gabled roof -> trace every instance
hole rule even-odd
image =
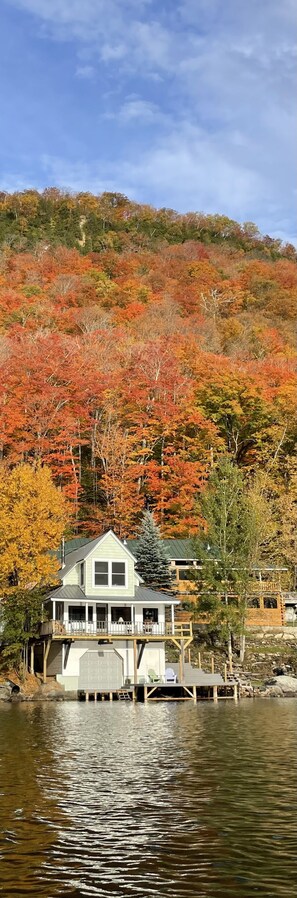
[[[112,535],[113,538],[126,552],[136,563],[136,559],[128,545],[123,543],[111,529],[100,536],[88,541],[72,551],[65,554],[65,565],[57,572],[62,580],[77,563],[84,561],[97,545],[101,544],[107,536]]]
[[[72,539],[65,542],[65,556],[69,554],[69,553],[78,549],[93,541],[93,538],[84,536],[85,537],[77,537]]]
[[[71,569],[78,563],[84,560],[87,556],[92,550],[98,544],[102,541],[103,535],[101,537],[97,537],[93,539],[82,545],[76,549],[68,553],[65,557],[65,565],[60,569],[58,573],[61,578],[68,574]]]

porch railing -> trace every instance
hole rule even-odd
[[[189,622],[183,622],[159,624],[153,623],[134,624],[130,623],[110,623],[106,621],[98,621],[94,623],[82,621],[73,621],[64,623],[57,621],[48,621],[41,624],[40,631],[41,636],[51,635],[56,636],[85,636],[87,635],[96,637],[105,636],[122,636],[123,638],[140,636],[155,637],[165,637],[175,636],[178,638],[187,638],[192,635],[192,624]]]

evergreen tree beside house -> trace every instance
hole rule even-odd
[[[137,570],[143,579],[145,585],[155,588],[167,590],[172,588],[172,575],[170,569],[170,562],[165,548],[162,543],[159,529],[151,512],[148,509],[144,514],[137,545]]]

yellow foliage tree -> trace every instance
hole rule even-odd
[[[0,586],[2,593],[14,591],[37,589],[54,580],[59,566],[57,559],[49,552],[58,548],[67,520],[67,507],[66,502],[59,489],[53,484],[49,468],[39,465],[34,467],[24,462],[10,471],[4,464],[0,468]]]

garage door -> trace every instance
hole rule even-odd
[[[106,649],[97,651],[91,650],[87,650],[81,658],[80,663],[78,689],[89,691],[94,690],[111,690],[120,689],[123,685],[123,660],[116,650],[112,649]]]

